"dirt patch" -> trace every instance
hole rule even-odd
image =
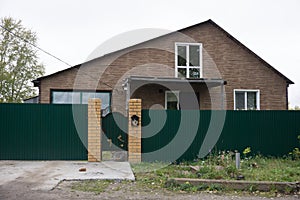
[[[93,192],[84,192],[72,189],[74,184],[79,183],[75,181],[64,181],[53,191],[64,191],[67,193],[72,194],[72,198],[86,199],[84,198],[93,199],[144,199],[148,200],[153,199],[178,199],[189,200],[193,199],[212,200],[210,199],[219,200],[233,200],[237,199],[242,200],[252,200],[269,199],[264,197],[252,196],[230,195],[210,194],[205,192],[191,193],[177,192],[171,191],[164,189],[155,189],[144,187],[142,187],[135,182],[127,181],[112,181],[102,192],[97,194]],[[295,200],[299,200],[299,196],[283,196],[275,199]]]
[[[41,199],[46,199],[44,200],[53,199],[61,200],[66,199],[143,199],[147,200],[156,199],[177,199],[190,200],[194,199],[211,200],[211,199],[218,200],[233,200],[237,199],[242,200],[254,200],[269,199],[264,197],[248,196],[242,196],[222,195],[203,193],[188,194],[186,193],[174,192],[163,189],[156,190],[150,189],[146,187],[142,187],[138,186],[136,182],[132,182],[128,181],[125,182],[115,181],[110,184],[105,188],[103,192],[96,194],[93,192],[85,192],[72,189],[74,184],[78,183],[78,181],[62,181],[56,188],[50,191],[34,190],[30,190],[27,184],[21,182],[9,185],[0,186],[0,199],[20,199],[24,200]],[[285,196],[275,199],[282,200],[297,200],[300,198],[297,196]]]

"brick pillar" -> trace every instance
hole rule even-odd
[[[102,157],[101,150],[101,100],[99,99],[94,98],[88,100],[88,161],[91,162],[97,162],[101,161]]]
[[[141,107],[142,109],[141,103],[142,103],[141,99],[130,99],[129,102],[128,130],[128,161],[132,163],[140,163],[141,161]],[[136,126],[132,125],[132,121],[131,116],[135,115],[139,117],[139,122],[138,126]]]

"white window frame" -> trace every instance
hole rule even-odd
[[[186,73],[186,77],[184,78],[190,78],[190,74],[189,72],[190,68],[199,68],[200,73],[200,77],[198,78],[203,78],[202,56],[202,43],[188,43],[176,42],[175,45],[175,77],[178,78],[178,68],[186,68],[187,72]],[[198,45],[199,47],[199,62],[200,66],[189,66],[189,48],[188,48],[190,45],[194,46]],[[186,57],[187,61],[186,66],[177,66],[178,62],[178,46],[185,46],[187,47],[187,52]]]
[[[245,103],[244,103],[245,105],[245,109],[243,110],[248,110],[247,105],[247,92],[256,92],[256,93],[257,109],[255,110],[260,110],[260,90],[258,89],[234,89],[233,96],[234,94],[234,110],[238,110],[236,108],[236,92],[244,92],[245,94],[245,99],[244,97]]]
[[[178,101],[177,106],[177,110],[179,110],[179,102],[180,104],[179,99],[179,95],[180,91],[165,91],[165,108],[167,111],[167,94],[172,93],[176,95],[174,96],[176,96]]]

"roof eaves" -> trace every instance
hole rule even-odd
[[[37,78],[37,79],[31,81],[34,83],[34,87],[38,87],[39,84],[41,80],[47,78],[58,74],[63,72],[78,68],[81,68],[79,67],[83,64],[80,64],[64,69],[51,74]]]

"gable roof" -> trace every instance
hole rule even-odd
[[[209,20],[190,26],[173,32],[168,33],[158,37],[133,45],[116,51],[111,52],[101,56],[85,62],[54,73],[46,76],[40,77],[32,81],[33,82],[35,87],[39,85],[39,82],[43,79],[54,76],[60,73],[74,69],[79,69],[81,65],[85,64],[112,54],[117,53],[121,51],[126,50],[128,49],[144,43],[152,41],[162,37],[186,30],[194,27],[203,25],[208,23],[212,25],[218,29],[226,35],[226,36],[255,57],[267,67],[277,74],[285,80],[287,84],[294,84],[294,82],[292,81],[272,66],[247,47],[222,28],[213,21],[214,20],[209,19]]]

